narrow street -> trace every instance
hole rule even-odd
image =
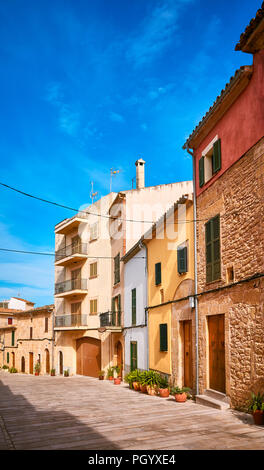
[[[196,404],[190,400],[184,404],[176,403],[172,396],[168,399],[150,396],[129,390],[127,385],[114,386],[112,382],[82,376],[68,377],[35,376],[19,374],[11,374],[0,371],[0,449],[65,449],[110,450],[121,449],[130,450],[173,449],[177,450],[206,449],[264,449],[264,427],[253,425],[251,416],[231,410],[224,412]]]

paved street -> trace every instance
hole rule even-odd
[[[224,412],[198,405],[191,401],[181,404],[175,402],[174,398],[165,399],[153,397],[129,390],[127,385],[114,386],[112,382],[79,376],[66,378],[62,377],[40,377],[18,374],[11,374],[0,371],[0,449],[91,449],[95,450],[124,449],[128,450],[143,449],[264,449],[264,427],[252,425],[251,416],[232,411]]]

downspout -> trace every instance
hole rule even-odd
[[[193,152],[192,153],[187,145],[186,149],[188,153],[192,156],[193,166],[193,196],[194,218],[194,294],[195,316],[195,348],[196,370],[196,395],[199,395],[199,342],[198,344],[199,338],[199,329],[198,306],[198,286],[197,263],[197,214],[196,191],[196,171],[195,158]]]
[[[146,292],[145,296],[146,304],[148,304],[148,274],[147,269],[148,265],[147,258],[148,253],[147,251],[147,247],[141,240],[139,243],[139,247],[142,251],[143,247],[145,250],[145,264],[144,268],[145,272],[145,292]],[[145,316],[145,326],[147,331],[146,336],[146,369],[149,370],[149,347],[148,328],[148,311],[145,306],[144,310]]]
[[[51,361],[52,367],[50,368],[54,369],[54,346],[55,338],[54,321],[54,310],[55,310],[53,307],[52,312],[52,344]]]

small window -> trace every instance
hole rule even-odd
[[[48,332],[48,319],[49,321],[48,317],[45,317],[45,332]]]
[[[97,299],[93,299],[91,300],[90,301],[90,314],[96,314],[98,313],[97,306]]]
[[[93,262],[95,263],[91,263],[90,266],[90,278],[98,277],[97,276],[97,262]]]
[[[16,332],[12,331],[12,341],[11,345],[14,346],[15,344],[15,333]]]
[[[0,308],[3,308],[8,309],[8,304],[9,306],[8,302],[0,302]]]
[[[187,246],[178,248],[177,253],[177,261],[178,273],[181,274],[185,273],[188,271],[187,266]]]
[[[155,284],[157,285],[161,284],[161,264],[160,262],[155,264]]]
[[[98,237],[98,224],[97,222],[95,223],[94,224],[90,226],[90,240],[93,241],[91,240],[96,240]]]
[[[136,289],[134,289],[136,288],[132,289],[131,293],[132,305],[132,325],[136,325]]]
[[[160,324],[160,351],[166,352],[167,350],[168,352],[168,338],[167,325],[166,323],[164,324]]]
[[[219,139],[214,142],[209,147],[199,161],[199,186],[201,187],[211,179],[221,168],[221,139]]]
[[[33,337],[33,327],[30,327],[30,339],[34,338]]]
[[[120,282],[120,253],[118,253],[118,254],[114,259],[114,284],[116,284]]]
[[[8,325],[12,325],[13,323],[13,318],[8,318]]]

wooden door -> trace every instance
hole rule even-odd
[[[21,372],[25,373],[25,358],[26,357],[22,356],[21,361]]]
[[[133,341],[131,341],[130,344],[130,355],[131,353],[130,362],[130,367],[131,371],[137,369],[137,342]]]
[[[59,367],[60,375],[63,375],[63,354],[60,350],[59,355]]]
[[[29,373],[32,374],[33,374],[33,354],[31,351],[29,354]]]
[[[76,341],[77,361],[77,374],[94,377],[98,377],[98,374],[101,369],[101,341],[97,339],[93,338],[81,338]]]
[[[192,322],[188,320],[189,321],[183,321],[183,340],[184,348],[183,346],[184,362],[184,376],[183,380],[184,386],[191,388],[192,388],[193,384],[192,375]]]
[[[50,354],[48,349],[45,349],[46,359],[46,373],[49,374],[50,372]]]
[[[72,250],[73,255],[74,253],[78,253],[80,252],[81,244],[80,236],[79,235],[77,235],[73,237],[72,238],[71,240]]]
[[[214,315],[208,317],[209,346],[209,387],[214,390],[225,393],[225,345],[224,322],[224,315]]]
[[[71,271],[71,288],[72,290],[81,288],[81,268]]]
[[[15,367],[15,354],[16,353],[12,352],[12,367],[16,368]]]
[[[119,340],[116,347],[117,359],[117,365],[119,366],[120,370],[120,372],[119,374],[122,378],[123,364],[123,350],[122,345],[120,341]]]

